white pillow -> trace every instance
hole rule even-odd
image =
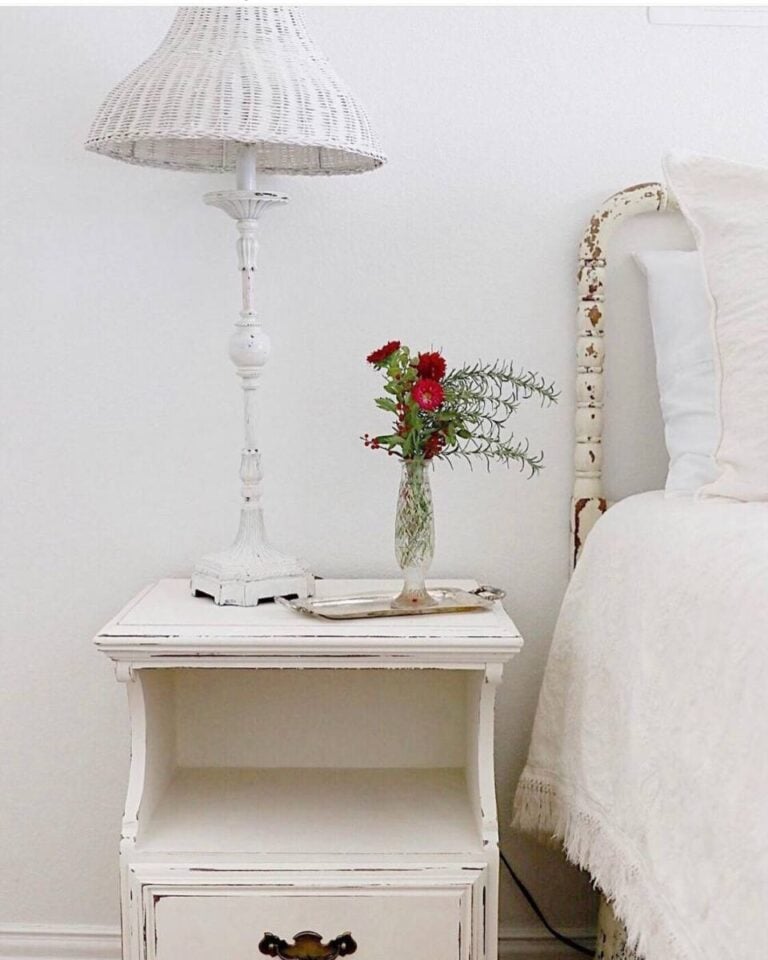
[[[648,301],[656,355],[657,378],[665,432],[665,439],[670,462],[665,488],[668,495],[694,494],[702,485],[712,482],[717,474],[714,455],[719,435],[719,427],[716,410],[716,385],[709,299],[700,256],[696,251],[655,251],[636,254],[635,259],[647,278]]]
[[[721,434],[715,454],[718,476],[698,491],[703,496],[717,496],[746,501],[768,500],[768,169],[707,157],[675,153],[664,160],[666,178],[696,238],[706,274],[714,329],[716,367],[719,384],[718,408]]]

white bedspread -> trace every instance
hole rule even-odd
[[[515,798],[515,824],[524,829],[545,832],[562,840],[569,858],[589,871],[628,928],[630,940],[646,960],[765,960],[768,956],[768,504],[670,499],[656,493],[633,496],[611,508],[591,533],[564,600],[542,688],[528,761]]]

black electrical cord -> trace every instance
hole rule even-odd
[[[559,932],[550,925],[530,892],[520,878],[516,874],[504,853],[500,851],[500,858],[515,883],[533,911],[542,924],[552,936],[570,948],[585,955],[593,956],[594,952]]]

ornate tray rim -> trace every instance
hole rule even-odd
[[[496,602],[504,598],[506,592],[495,587],[481,586],[470,592],[458,587],[429,587],[430,594],[442,602],[439,606],[418,609],[395,607],[391,603],[397,594],[375,592],[337,597],[276,598],[276,602],[301,614],[332,621],[389,617],[439,615],[449,613],[468,613],[491,610]]]

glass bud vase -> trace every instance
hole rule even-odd
[[[402,460],[402,471],[398,497],[395,528],[395,554],[404,576],[403,588],[393,602],[393,606],[417,609],[436,605],[436,600],[426,591],[425,576],[434,555],[434,516],[428,463],[423,460],[406,460]]]

